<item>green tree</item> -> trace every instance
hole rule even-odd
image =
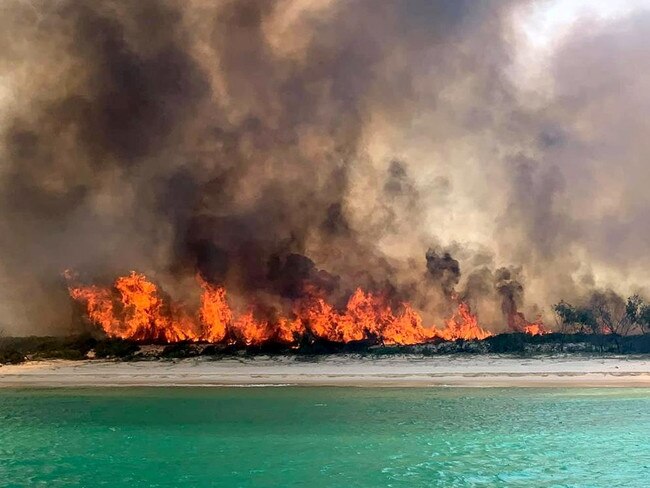
[[[630,297],[629,296],[626,307],[626,313],[634,325],[633,327],[637,328],[642,334],[646,334],[650,333],[650,304],[645,303],[644,299],[638,295],[634,295]]]
[[[561,332],[565,333],[569,332],[574,333],[584,333],[588,332],[592,333],[596,333],[598,328],[598,324],[595,316],[592,310],[587,307],[576,307],[566,302],[562,301],[553,306],[557,319],[560,325]]]

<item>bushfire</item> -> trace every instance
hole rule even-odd
[[[257,318],[251,309],[239,314],[234,313],[228,302],[226,289],[197,278],[202,291],[198,310],[192,311],[178,303],[163,299],[157,287],[142,274],[132,272],[117,279],[112,287],[86,286],[74,284],[70,273],[66,273],[71,298],[83,304],[88,321],[100,326],[108,336],[147,342],[164,342],[197,341],[252,346],[274,343],[296,345],[307,335],[330,341],[343,343],[372,339],[379,343],[405,345],[423,343],[434,340],[483,339],[493,334],[479,326],[477,318],[465,303],[459,302],[456,310],[441,329],[423,326],[421,316],[408,303],[404,303],[395,311],[383,296],[358,289],[352,294],[343,310],[338,310],[324,298],[315,293],[308,293],[307,298],[295,301],[292,314],[263,319]],[[540,322],[525,326],[525,333],[540,334],[546,332]]]

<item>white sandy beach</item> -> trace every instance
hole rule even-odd
[[[42,361],[0,367],[0,387],[79,387],[102,386],[240,386],[266,385],[335,386],[440,386],[503,387],[650,387],[650,358],[612,357],[601,358],[565,357],[521,358],[490,356],[391,357],[381,358],[363,358],[356,356],[331,356],[313,360],[291,357],[234,358],[215,360],[209,358],[123,362],[90,360],[86,361]]]

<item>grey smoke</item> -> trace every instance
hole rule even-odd
[[[310,281],[340,301],[357,286],[391,291],[394,300],[412,300],[430,322],[438,323],[453,291],[473,302],[483,323],[503,327],[505,309],[547,313],[552,302],[586,295],[595,286],[644,292],[648,264],[648,144],[646,135],[648,51],[645,35],[650,16],[638,13],[612,24],[590,26],[567,37],[555,54],[548,74],[555,82],[555,93],[540,106],[529,106],[507,73],[512,61],[511,13],[528,5],[524,1],[223,1],[90,1],[26,2],[7,0],[0,8],[0,281],[0,324],[10,333],[68,332],[72,311],[60,273],[70,267],[89,280],[106,283],[133,268],[148,274],[173,296],[192,301],[194,273],[228,286],[234,298],[283,307]],[[498,276],[500,267],[517,267],[526,291],[510,293]]]

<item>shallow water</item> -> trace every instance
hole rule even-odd
[[[227,486],[336,486],[413,486],[641,487],[650,486],[650,389],[615,389],[309,388],[278,388],[159,388],[0,390],[0,486]]]

